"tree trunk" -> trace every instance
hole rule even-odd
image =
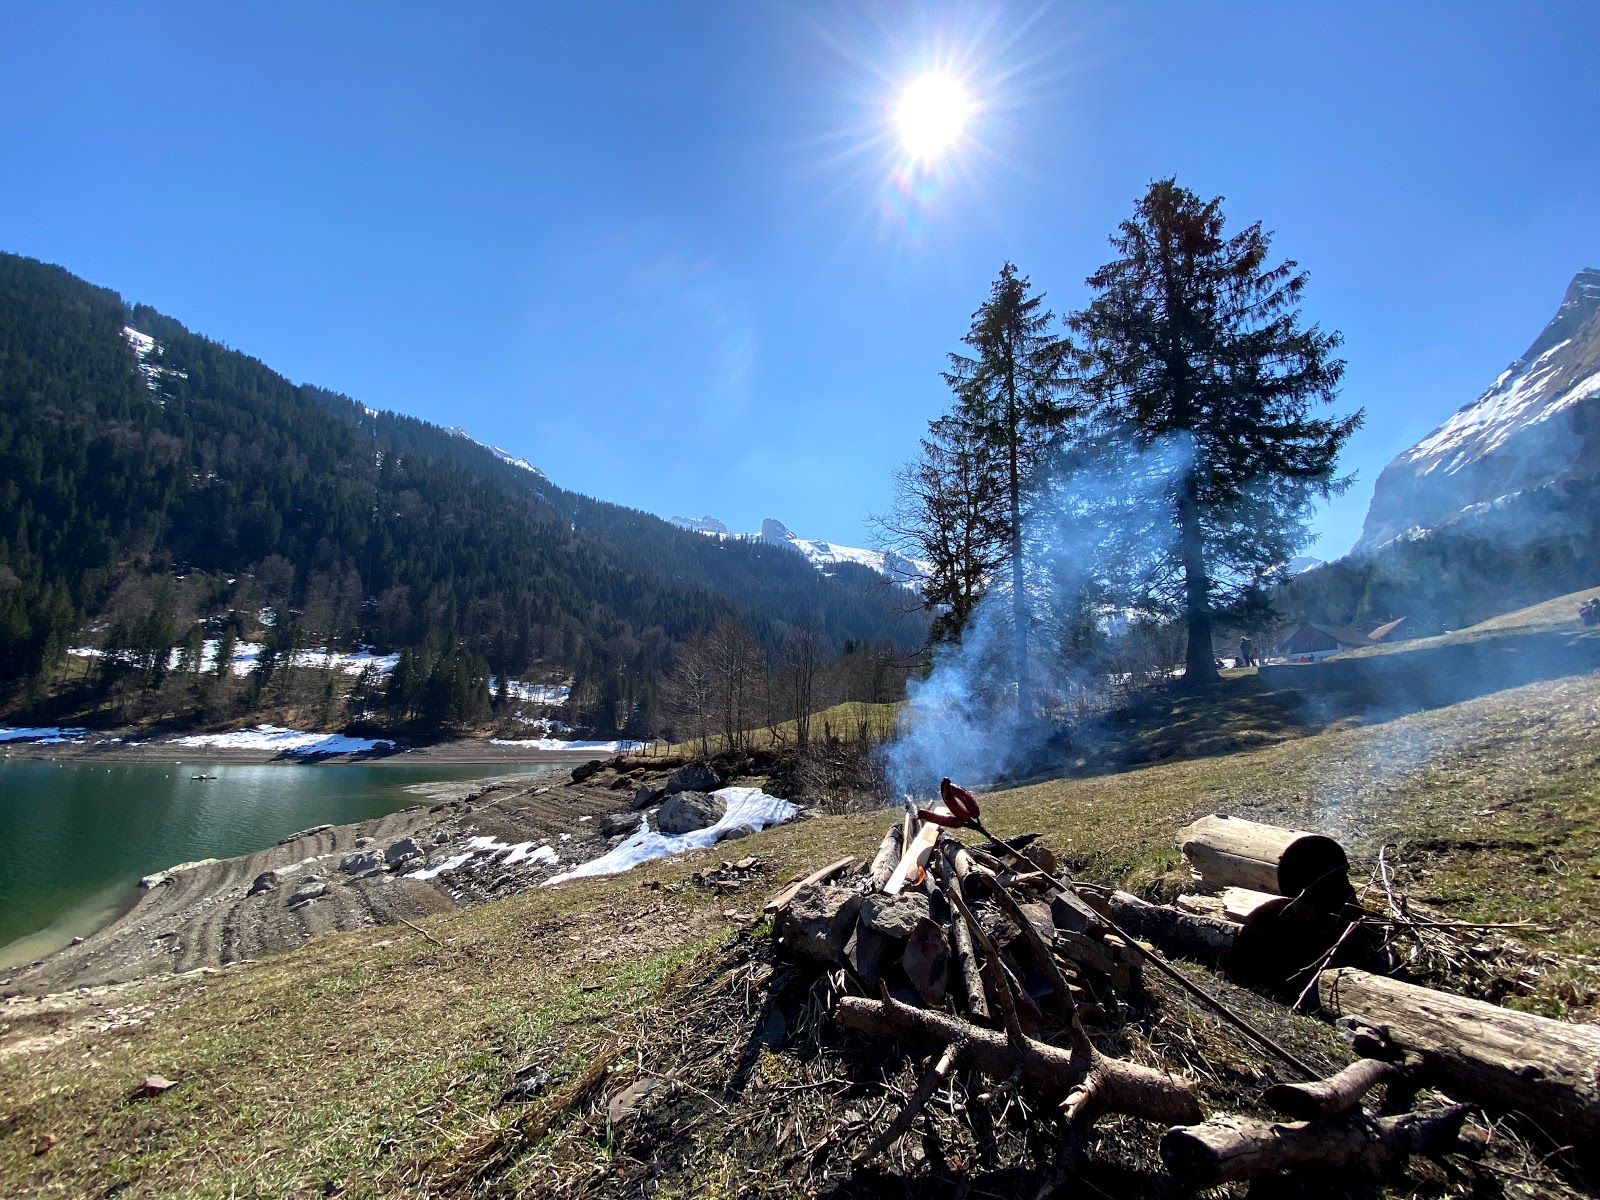
[[[1332,1017],[1356,1017],[1378,1030],[1396,1050],[1419,1055],[1423,1072],[1451,1095],[1492,1108],[1522,1112],[1543,1129],[1588,1146],[1600,1133],[1600,1028],[1552,1020],[1346,968],[1324,971],[1317,984],[1322,1007]]]
[[[1200,521],[1200,510],[1192,470],[1184,479],[1178,514],[1180,548],[1184,567],[1187,634],[1185,683],[1194,687],[1205,687],[1217,681],[1212,632],[1209,592],[1210,586],[1205,559],[1204,534]]]
[[[1017,687],[1017,717],[1025,720],[1032,712],[1030,675],[1028,657],[1028,615],[1025,592],[1019,451],[1020,420],[1016,404],[1014,366],[1008,365],[1006,385],[1008,437],[1010,522],[1012,570],[1013,650]]]

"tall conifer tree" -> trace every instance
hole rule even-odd
[[[1302,324],[1299,306],[1308,277],[1293,261],[1269,264],[1270,237],[1259,222],[1226,237],[1220,197],[1205,202],[1167,178],[1153,183],[1110,241],[1119,256],[1087,279],[1095,299],[1067,322],[1078,340],[1076,360],[1097,424],[1129,435],[1141,449],[1175,442],[1186,455],[1170,491],[1176,545],[1167,557],[1168,607],[1187,623],[1186,678],[1194,685],[1216,679],[1212,632],[1214,614],[1258,606],[1292,554],[1305,545],[1312,496],[1330,497],[1349,485],[1334,474],[1337,454],[1364,414],[1324,419],[1312,417],[1312,402],[1332,402],[1345,365],[1334,354],[1342,336]]]
[[[973,354],[952,353],[944,377],[956,397],[955,410],[946,420],[960,426],[967,439],[984,445],[1001,473],[1004,510],[995,516],[1009,540],[1014,662],[1020,713],[1029,707],[1028,618],[1023,532],[1024,509],[1032,473],[1053,432],[1064,423],[1069,412],[1061,401],[1065,389],[1064,340],[1051,331],[1056,319],[1013,264],[1007,261],[992,286],[990,298],[973,314],[972,325],[963,340]]]

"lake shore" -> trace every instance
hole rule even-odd
[[[141,742],[13,742],[0,745],[0,759],[86,761],[188,764],[199,766],[210,764],[363,765],[367,766],[444,764],[467,766],[506,764],[570,763],[575,765],[597,758],[611,758],[615,751],[590,749],[549,750],[517,745],[494,745],[487,739],[465,738],[436,743],[348,753],[322,754],[299,754],[222,746],[180,746],[166,740]]]

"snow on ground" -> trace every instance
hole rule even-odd
[[[486,853],[510,852],[500,861],[507,866],[526,861],[552,866],[559,865],[557,853],[547,842],[535,848],[532,841],[510,844],[497,842],[493,837],[478,836],[469,839],[465,844],[466,852],[448,858],[436,865],[408,873],[405,878],[426,881],[453,870]]]
[[[723,833],[742,826],[764,829],[791,819],[800,811],[795,805],[751,787],[728,787],[713,793],[726,801],[726,813],[717,823],[707,828],[680,835],[664,834],[651,829],[648,814],[643,818],[637,831],[610,852],[545,881],[545,886],[576,878],[609,875],[626,871],[641,863],[695,849],[706,848],[715,844]]]
[[[0,743],[19,741],[34,741],[50,744],[80,740],[86,736],[88,732],[85,728],[71,727],[0,727]]]
[[[569,685],[561,684],[531,684],[511,678],[508,682],[508,694],[511,698],[525,702],[553,706],[561,706],[566,704],[570,697],[571,689]],[[499,678],[491,675],[489,685],[491,693],[498,694]]]
[[[279,754],[301,755],[357,753],[369,752],[380,746],[392,748],[391,741],[353,738],[342,735],[299,731],[268,725],[261,725],[254,728],[223,733],[192,735],[171,739],[168,745],[190,748],[205,747],[236,750],[267,751]]]
[[[577,751],[612,754],[643,749],[646,743],[634,741],[573,741],[550,738],[524,739],[495,739],[490,739],[490,745],[550,751]]]

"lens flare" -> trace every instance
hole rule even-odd
[[[913,80],[901,93],[895,112],[895,120],[902,144],[909,155],[919,162],[934,161],[946,155],[959,144],[974,108],[973,100],[960,80],[944,72],[932,72]]]

